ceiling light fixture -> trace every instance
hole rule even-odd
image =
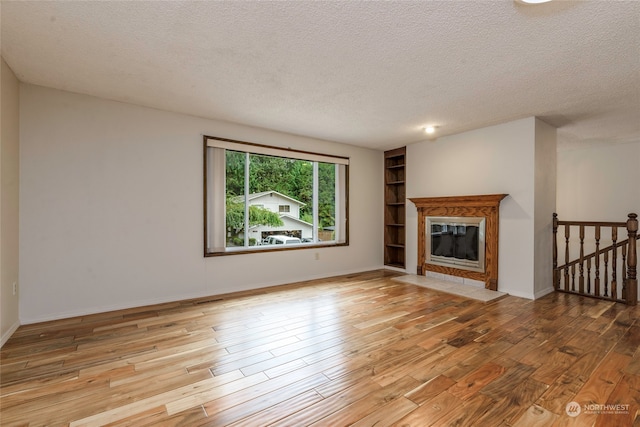
[[[426,126],[424,129],[425,133],[432,135],[435,131],[435,127],[433,126]]]
[[[538,4],[545,3],[550,1],[552,0],[514,0],[517,2],[525,4]]]

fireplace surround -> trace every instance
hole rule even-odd
[[[429,271],[483,281],[486,289],[497,290],[498,284],[498,250],[499,204],[508,194],[492,194],[488,195],[410,198],[418,210],[418,274],[423,275]]]

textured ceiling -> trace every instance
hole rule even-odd
[[[534,115],[559,128],[559,137],[564,145],[640,141],[640,1],[559,1],[533,6],[511,1],[330,2],[308,1],[257,2],[253,1],[206,2],[34,2],[1,1],[2,55],[21,81],[208,118],[212,118],[379,149],[391,148],[426,139],[422,129],[427,124],[436,124],[439,137]]]

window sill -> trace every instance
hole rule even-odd
[[[343,243],[329,243],[307,244],[285,245],[274,245],[270,247],[260,246],[256,246],[249,248],[234,249],[217,252],[205,252],[204,257],[213,257],[235,255],[254,254],[268,252],[276,252],[296,250],[311,249],[335,247],[340,247],[349,246],[348,241]]]

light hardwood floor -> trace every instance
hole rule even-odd
[[[446,294],[391,280],[392,271],[376,271],[221,297],[178,302],[20,327],[1,350],[1,426],[71,425],[192,426],[309,426],[421,426],[439,425],[508,426],[598,425],[618,427],[640,425],[637,415],[640,399],[640,309],[566,294],[551,294],[535,302],[510,296],[488,304]],[[577,417],[569,417],[564,409],[568,402],[629,405],[625,414],[607,414],[583,410]]]

